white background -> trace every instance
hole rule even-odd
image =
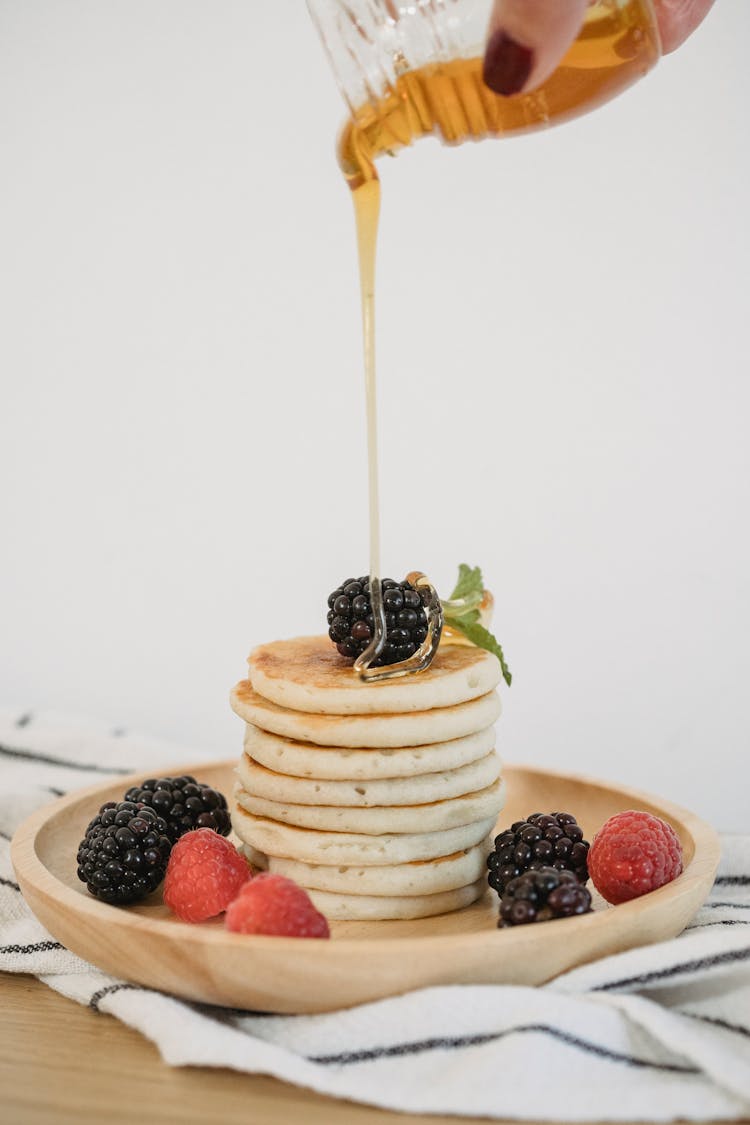
[[[226,700],[250,647],[269,638],[322,630],[327,593],[346,575],[366,570],[366,468],[352,209],[332,155],[343,107],[301,0],[47,0],[0,0],[0,535],[0,698],[20,707],[89,714],[179,740],[194,757],[237,754],[242,731]],[[481,564],[497,601],[497,627],[516,678],[505,699],[499,746],[507,759],[606,776],[670,796],[727,828],[746,828],[750,750],[749,319],[750,7],[746,0],[721,0],[695,39],[619,101],[556,132],[448,151],[428,141],[386,165],[379,277],[379,335],[385,570],[396,577],[421,567],[447,592],[458,561]]]

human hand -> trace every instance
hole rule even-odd
[[[594,0],[495,0],[489,28],[483,75],[485,84],[498,94],[507,96],[536,88],[553,72],[579,32],[588,6]],[[715,0],[653,0],[662,42],[662,51],[666,54],[678,47],[696,29],[710,9]]]

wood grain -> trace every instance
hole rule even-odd
[[[244,1008],[283,1012],[329,1011],[423,987],[448,983],[492,983],[539,984],[576,965],[638,945],[671,938],[681,931],[710,890],[720,854],[716,832],[692,814],[651,796],[590,779],[507,766],[508,804],[500,821],[505,824],[538,808],[575,810],[588,837],[614,812],[639,807],[667,819],[680,835],[685,853],[685,871],[676,881],[640,899],[578,918],[501,931],[496,929],[496,904],[489,892],[483,901],[456,913],[409,922],[333,923],[331,942],[228,934],[220,921],[194,927],[180,922],[163,906],[159,893],[129,910],[108,906],[91,897],[76,877],[75,852],[86,825],[103,801],[118,798],[131,780],[125,778],[70,795],[31,816],[15,834],[11,856],[24,895],[41,922],[68,948],[111,974],[189,999]],[[230,790],[234,761],[185,768],[226,792]]]

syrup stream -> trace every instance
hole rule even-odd
[[[528,94],[505,98],[493,94],[482,82],[482,58],[459,58],[402,73],[379,101],[365,104],[344,127],[338,146],[339,163],[353,195],[359,255],[367,422],[370,553],[370,592],[374,626],[372,641],[353,666],[363,679],[377,679],[417,670],[424,648],[392,672],[371,667],[385,645],[385,619],[380,578],[380,519],[379,508],[374,304],[376,247],[380,206],[380,185],[374,161],[382,152],[395,152],[422,136],[433,134],[450,144],[533,129],[570,118],[609,100],[648,71],[657,61],[661,50],[649,0],[627,0],[621,7],[601,0],[591,5],[580,34],[559,67],[541,88]],[[431,591],[429,599],[441,621],[433,620],[429,634],[439,639],[442,617],[436,593]]]

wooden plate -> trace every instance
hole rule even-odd
[[[499,821],[504,826],[536,810],[570,810],[576,814],[589,839],[608,817],[627,808],[641,808],[667,819],[679,834],[685,853],[685,872],[674,882],[637,900],[612,908],[599,900],[591,915],[528,926],[497,930],[497,896],[489,891],[482,901],[453,914],[407,922],[333,922],[331,941],[238,935],[226,932],[220,919],[196,926],[178,921],[162,903],[159,890],[138,906],[124,908],[107,905],[90,896],[76,875],[76,850],[87,824],[104,801],[120,799],[126,789],[148,774],[117,780],[71,794],[36,812],[20,826],[12,842],[12,859],[23,894],[37,917],[65,947],[112,975],[192,1000],[234,1007],[286,1013],[319,1012],[345,1007],[422,987],[453,983],[539,984],[575,966],[631,947],[671,938],[682,930],[711,889],[719,857],[720,844],[713,829],[690,813],[657,798],[595,780],[508,765],[505,770],[509,802]],[[229,794],[235,760],[166,771],[174,776],[188,772]]]

